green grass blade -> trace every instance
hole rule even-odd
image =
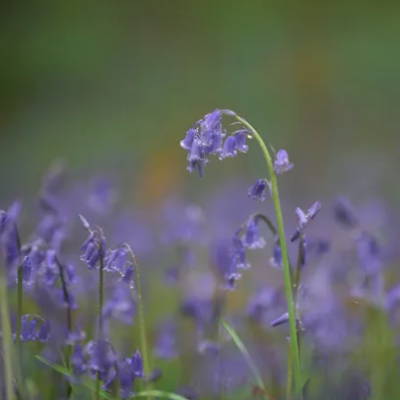
[[[177,394],[162,391],[154,390],[146,391],[137,393],[129,398],[131,399],[141,397],[156,397],[168,399],[173,400],[187,400],[187,399]],[[71,372],[66,368],[60,365],[52,363],[40,356],[36,356],[37,359],[46,365],[60,373],[68,377],[72,377]],[[100,391],[100,396],[108,400],[116,400],[116,398],[104,391]],[[82,382],[82,385],[93,391],[96,390],[95,386],[88,383]]]
[[[70,371],[66,368],[60,365],[51,363],[51,362],[40,356],[36,355],[36,358],[41,362],[51,368],[64,375],[68,377],[72,377],[72,375]]]
[[[139,397],[155,397],[168,399],[175,400],[187,400],[186,398],[174,393],[161,391],[155,390],[151,390],[149,391],[145,391],[137,393],[129,398],[131,399]]]
[[[260,374],[258,370],[249,353],[243,343],[234,330],[230,325],[223,320],[220,320],[222,324],[228,332],[244,357],[255,379],[258,386],[265,392],[265,388]],[[268,400],[267,394],[264,396]]]

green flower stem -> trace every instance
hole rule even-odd
[[[137,261],[135,256],[131,248],[127,243],[125,245],[131,257],[133,264],[135,273],[137,290],[138,306],[139,321],[139,325],[141,348],[141,353],[143,361],[144,374],[148,379],[150,372],[148,350],[145,321],[143,301],[139,270]]]
[[[66,311],[66,319],[67,325],[68,335],[71,334],[73,329],[72,324],[72,310],[70,304],[70,297],[63,265],[60,262],[56,256],[55,260],[59,271],[59,276],[61,281],[61,285],[63,293],[64,302],[65,302],[67,306]],[[72,350],[72,346],[67,344],[65,351],[65,364],[68,370],[70,368],[70,361]],[[71,383],[67,379],[66,386],[66,398],[69,399],[72,393],[72,387]]]
[[[99,285],[98,304],[98,308],[99,330],[99,335],[102,339],[103,327],[103,314],[102,314],[104,299],[104,250],[102,246],[100,246],[100,251],[99,274]],[[96,378],[95,395],[95,399],[100,400],[100,375],[98,372]]]
[[[287,247],[280,201],[276,174],[270,154],[263,140],[256,130],[245,120],[237,115],[236,119],[244,126],[249,129],[261,148],[269,170],[272,190],[272,195],[277,221],[282,257],[287,304],[289,317],[290,331],[290,341],[294,374],[296,393],[300,393],[302,384],[300,358],[299,353],[297,337],[297,333],[296,312],[293,300],[290,265],[289,264]]]
[[[2,329],[2,345],[3,349],[4,369],[4,373],[6,388],[6,393],[7,399],[11,400],[15,400],[15,396],[13,378],[13,372],[14,368],[12,359],[13,357],[12,352],[13,344],[11,329],[9,319],[8,307],[7,290],[7,280],[4,272],[0,277],[0,313]]]

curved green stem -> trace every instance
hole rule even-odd
[[[131,248],[128,244],[124,244],[130,255],[132,260],[135,273],[136,282],[137,290],[138,303],[139,323],[140,336],[141,346],[141,351],[143,362],[143,366],[145,375],[148,379],[150,372],[148,349],[146,331],[145,322],[143,300],[141,287],[140,276],[137,261],[135,256]]]
[[[266,145],[261,137],[258,133],[247,121],[236,115],[236,119],[251,132],[261,148],[269,170],[272,190],[272,197],[276,215],[282,255],[282,261],[284,274],[285,286],[290,328],[290,341],[294,374],[296,393],[300,393],[302,384],[300,359],[298,346],[297,335],[296,312],[293,300],[291,277],[292,274],[290,268],[282,214],[278,189],[277,178],[271,157]]]

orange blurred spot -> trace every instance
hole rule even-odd
[[[166,146],[151,151],[142,169],[139,179],[138,185],[134,185],[135,189],[135,196],[142,205],[148,207],[157,207],[168,197],[180,190],[186,165],[182,158],[178,156],[180,147],[174,143],[174,145]],[[139,192],[137,188],[140,188]]]

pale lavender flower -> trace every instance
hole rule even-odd
[[[156,343],[154,348],[154,352],[155,356],[161,359],[174,359],[178,357],[177,338],[177,327],[175,321],[171,320],[167,320],[162,323],[157,336]]]
[[[260,235],[259,228],[259,217],[253,217],[248,220],[245,230],[243,241],[244,246],[250,249],[258,249],[263,248],[266,244],[265,239]]]
[[[220,156],[220,160],[227,158],[231,158],[237,156],[238,145],[236,136],[229,136],[225,141],[222,152],[221,152]]]
[[[280,175],[293,169],[293,165],[289,160],[288,153],[284,150],[282,149],[277,152],[276,156],[276,160],[274,162],[274,167],[276,174]]]
[[[243,153],[245,153],[247,152],[249,148],[246,144],[246,140],[247,132],[246,130],[241,130],[235,133],[236,142],[236,146],[237,150]]]

